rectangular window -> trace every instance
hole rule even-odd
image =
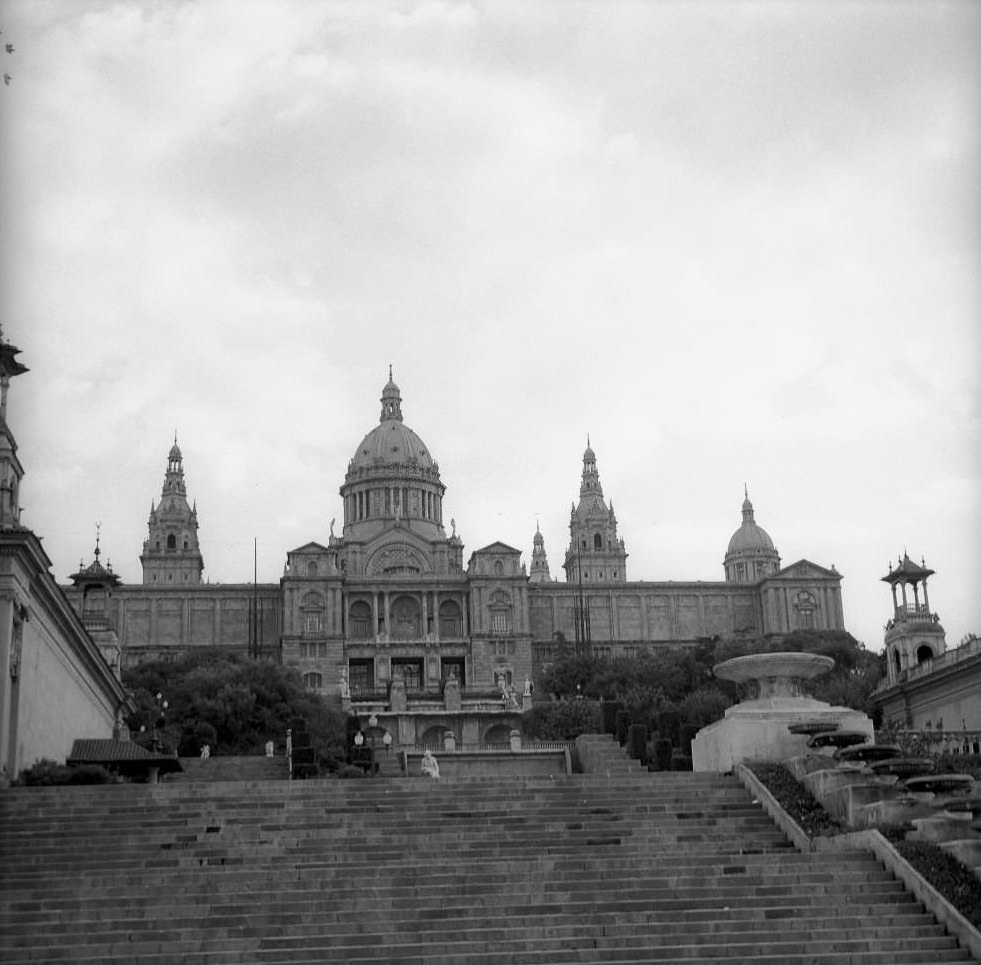
[[[423,667],[422,660],[392,660],[392,674],[393,680],[401,679],[405,685],[406,691],[417,691],[423,688]]]
[[[491,612],[492,629],[495,634],[506,634],[510,632],[510,612],[506,610],[495,610]]]
[[[454,679],[458,681],[462,687],[465,685],[465,658],[444,658],[441,662],[441,675],[444,682],[450,679]]]
[[[348,678],[352,696],[356,697],[365,692],[374,691],[374,664],[372,660],[350,660],[349,665]]]

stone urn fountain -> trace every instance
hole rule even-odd
[[[791,727],[802,724],[814,725],[823,724],[829,732],[839,728],[866,733],[871,741],[873,734],[872,721],[865,714],[847,707],[836,707],[803,695],[802,684],[827,672],[834,666],[834,660],[826,656],[803,652],[776,652],[755,654],[734,658],[713,667],[716,677],[749,686],[752,695],[727,710],[724,718],[700,730],[691,744],[694,771],[728,772],[742,760],[764,760],[778,762],[803,753],[808,739],[806,733],[791,733]]]

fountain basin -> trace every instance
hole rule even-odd
[[[863,732],[863,740],[871,740],[874,734],[872,722],[865,714],[847,707],[836,707],[804,695],[801,684],[826,672],[834,666],[834,659],[822,655],[799,652],[774,652],[746,655],[717,664],[713,669],[718,678],[752,686],[752,695],[726,711],[724,718],[700,730],[692,743],[693,770],[698,771],[727,772],[743,760],[782,762],[805,753],[808,733],[842,730]]]

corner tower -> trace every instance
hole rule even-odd
[[[587,447],[583,456],[583,466],[579,505],[572,505],[570,521],[570,543],[564,563],[567,582],[612,583],[626,582],[626,553],[623,540],[617,537],[617,522],[612,504],[607,508],[603,495],[595,455],[587,438]]]
[[[926,567],[922,558],[919,566],[904,551],[895,568],[889,563],[889,572],[881,580],[891,585],[893,603],[893,617],[887,623],[885,629],[885,650],[887,661],[887,679],[890,684],[898,683],[907,671],[939,656],[946,652],[945,632],[936,613],[931,611],[927,591],[927,578],[936,572]]]
[[[143,581],[144,585],[173,586],[200,584],[204,565],[198,542],[198,525],[196,507],[188,504],[182,462],[182,454],[176,439],[169,453],[161,498],[158,506],[151,505],[148,527],[149,534],[140,557],[143,569]]]

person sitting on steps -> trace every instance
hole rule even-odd
[[[437,760],[430,750],[426,749],[423,756],[421,764],[421,774],[434,778],[439,778],[439,769]]]

